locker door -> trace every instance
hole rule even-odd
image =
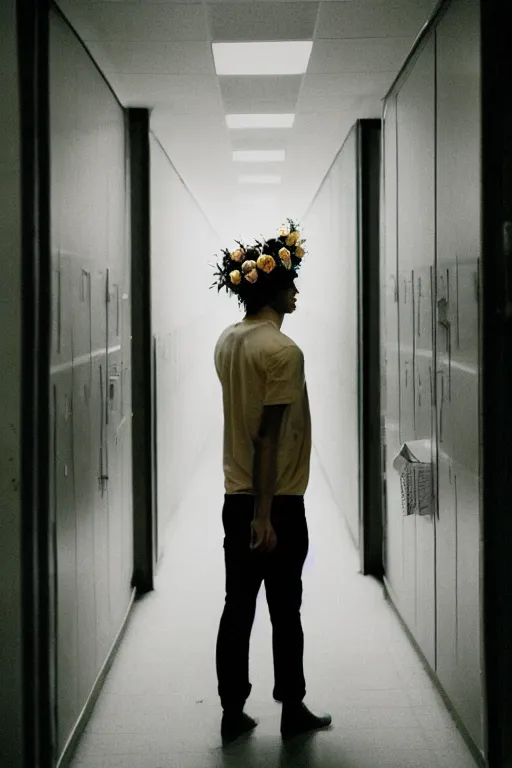
[[[77,590],[79,702],[87,699],[96,676],[96,635],[94,557],[94,502],[95,488],[91,478],[95,473],[95,468],[91,461],[92,456],[90,411],[92,390],[92,318],[91,267],[76,257],[72,262],[73,267],[71,296],[73,304],[73,394],[74,410],[73,433],[73,459],[76,495],[77,551]]]
[[[397,118],[396,97],[387,102],[384,121],[383,235],[382,262],[381,274],[384,283],[381,289],[382,320],[383,342],[381,354],[382,364],[382,408],[384,419],[386,498],[384,537],[385,541],[385,566],[386,576],[400,605],[402,601],[402,593],[405,587],[403,576],[402,542],[403,526],[399,477],[393,467],[393,461],[400,448],[399,423],[400,399],[399,384],[398,299],[397,256]]]
[[[411,216],[415,213],[410,208],[412,201],[411,157],[414,128],[410,121],[409,90],[406,84],[397,96],[397,135],[398,157],[397,171],[398,201],[398,225],[397,234],[398,256],[397,280],[399,342],[398,354],[399,360],[399,440],[401,444],[415,439],[414,418],[414,337],[413,328],[414,315],[413,304],[413,266],[411,250],[408,243]],[[401,606],[402,616],[413,633],[415,629],[416,595],[416,518],[412,516],[402,517],[402,550],[401,554],[403,589]]]
[[[478,748],[483,749],[483,718],[480,643],[480,518],[479,457],[480,432],[479,417],[479,363],[480,357],[478,285],[481,234],[480,213],[480,74],[479,3],[475,0],[454,0],[440,23],[437,33],[438,102],[437,106],[438,246],[438,327],[439,331],[438,364],[441,387],[438,412],[439,434],[439,512],[437,546],[437,614],[438,676]]]
[[[54,337],[54,345],[51,376],[53,400],[53,422],[54,444],[53,465],[55,525],[56,601],[56,680],[58,709],[57,716],[57,734],[59,749],[63,747],[78,714],[78,671],[77,658],[78,646],[77,603],[77,566],[75,494],[73,472],[73,391],[71,315],[72,311],[71,292],[71,267],[69,257],[59,254],[54,264],[58,295],[56,315],[57,333]]]
[[[398,229],[400,364],[400,437],[402,442],[432,438],[431,402],[429,369],[432,365],[432,338],[431,271],[435,258],[435,41],[431,37],[420,52],[398,95]],[[407,583],[407,609],[404,617],[429,663],[435,666],[435,547],[434,516],[411,515],[403,519],[403,549],[404,579]]]
[[[123,525],[124,519],[122,482],[123,454],[122,408],[123,398],[122,387],[123,383],[122,368],[123,370],[121,335],[121,300],[119,275],[115,269],[109,267],[107,274],[106,308],[107,314],[107,350],[108,392],[106,413],[107,461],[108,489],[109,553],[109,580],[111,593],[110,608],[111,627],[119,625],[125,610],[125,603],[120,598],[124,591],[121,581],[123,574],[122,562],[123,552]]]
[[[453,465],[453,431],[451,403],[452,399],[452,363],[451,356],[454,313],[453,286],[453,272],[447,264],[443,248],[438,247],[439,258],[437,280],[437,358],[436,362],[438,391],[437,418],[438,447],[437,454],[438,492],[438,505],[436,527],[436,551],[437,557],[436,572],[437,654],[437,673],[448,695],[453,696],[457,664],[456,657],[457,615],[457,564],[455,479]]]
[[[111,646],[110,621],[109,548],[109,529],[107,495],[108,472],[107,459],[107,427],[106,423],[108,379],[106,346],[107,336],[106,301],[107,281],[106,270],[95,265],[91,277],[92,331],[92,385],[90,409],[91,417],[91,461],[94,468],[93,480],[95,501],[94,506],[94,564],[96,619],[96,669],[98,672]]]
[[[416,269],[414,286],[415,298],[414,302],[415,318],[414,328],[415,338],[414,349],[416,438],[430,440],[432,460],[434,459],[435,433],[435,417],[433,391],[434,376],[433,339],[434,264]],[[416,517],[416,638],[431,667],[435,669],[436,658],[435,629],[435,523],[433,502],[431,515]]]

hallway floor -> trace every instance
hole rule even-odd
[[[314,454],[311,481],[306,500],[311,546],[304,570],[303,622],[305,637],[305,671],[309,690],[305,701],[313,710],[331,712],[334,721],[330,730],[297,739],[284,748],[279,735],[280,706],[272,700],[273,684],[270,623],[263,588],[260,593],[251,646],[251,678],[253,690],[245,711],[261,720],[253,734],[223,751],[219,732],[221,712],[216,692],[215,641],[224,598],[221,459],[216,448],[209,451],[172,523],[165,555],[160,566],[156,590],[136,604],[124,639],[74,759],[73,768],[333,768],[472,768],[476,765],[386,600],[379,583],[358,573],[358,558]]]

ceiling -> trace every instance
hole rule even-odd
[[[328,0],[324,2],[285,0],[223,0],[208,2],[160,0],[59,0],[58,4],[91,53],[124,106],[151,107],[151,129],[219,233],[229,238],[260,234],[265,226],[277,227],[285,216],[300,219],[304,214],[352,125],[358,118],[380,117],[384,96],[438,0]],[[314,40],[308,68],[304,75],[268,76],[216,76],[211,42],[293,41]],[[228,129],[224,118],[227,113],[275,113],[294,112],[296,116],[292,129]],[[286,149],[285,163],[251,164],[233,162],[233,149]],[[281,174],[280,185],[239,185],[238,176],[246,173]]]

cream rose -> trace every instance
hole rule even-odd
[[[263,271],[268,274],[274,270],[276,263],[274,259],[271,255],[267,254],[262,254],[257,261],[257,267]]]
[[[280,237],[287,237],[289,233],[286,229],[282,228],[280,230]]]
[[[304,249],[300,246],[297,246],[295,252],[296,257],[301,259],[304,257],[305,253]]]
[[[290,233],[287,237],[286,241],[286,245],[291,246],[297,245],[296,244],[298,240],[299,240],[300,236],[299,232],[295,231]]]
[[[230,273],[230,279],[232,284],[236,285],[240,284],[242,277],[240,271],[236,270],[235,270]]]
[[[249,282],[254,284],[258,279],[258,273],[256,269],[253,269],[253,270],[249,272],[245,275],[245,279]]]
[[[253,260],[247,260],[243,263],[242,268],[242,270],[245,276],[246,273],[247,274],[253,270],[256,269],[256,262]]]
[[[231,259],[236,262],[242,261],[241,260],[244,253],[242,249],[238,249],[231,253]]]
[[[286,248],[282,247],[279,252],[279,256],[284,265],[287,269],[290,269],[292,265],[291,262],[291,256],[290,251]]]

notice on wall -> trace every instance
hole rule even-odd
[[[431,440],[420,440],[404,443],[393,463],[394,468],[400,474],[402,504],[402,511],[404,515],[417,514],[422,515],[431,515],[433,511],[433,478],[431,448]]]

